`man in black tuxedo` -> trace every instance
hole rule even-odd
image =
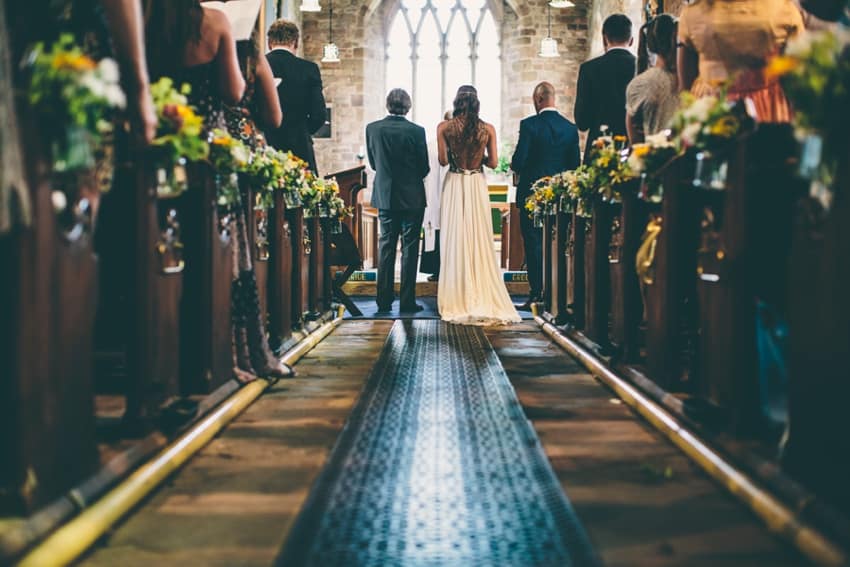
[[[589,131],[583,161],[588,164],[590,157],[590,149],[594,140],[602,134],[602,127],[606,126],[610,135],[626,135],[625,113],[627,84],[634,78],[636,67],[636,59],[628,49],[633,43],[631,22],[625,14],[613,14],[604,21],[602,31],[605,54],[585,62],[580,66],[578,78],[575,106],[575,118],[578,128],[582,131]]]
[[[400,235],[402,243],[400,312],[417,312],[423,308],[415,302],[415,292],[418,263],[418,247],[426,200],[423,180],[430,171],[425,132],[424,128],[409,121],[405,117],[411,107],[411,99],[408,93],[402,89],[393,89],[388,95],[386,104],[389,115],[382,120],[370,123],[366,128],[367,153],[370,165],[376,172],[372,190],[371,205],[379,211],[380,228],[378,277],[377,282],[377,303],[379,312],[388,312],[394,300],[394,281],[396,249]]]
[[[524,207],[526,199],[530,196],[532,184],[540,178],[576,168],[580,165],[579,137],[577,126],[559,113],[555,106],[555,89],[549,82],[542,82],[534,89],[533,100],[536,114],[521,121],[518,143],[511,162],[511,169],[519,175],[516,197],[517,206],[521,209],[520,226],[523,237],[526,266],[530,290],[529,300],[518,309],[528,310],[534,302],[540,301],[542,297],[542,232],[540,228],[535,228]]]
[[[268,39],[271,50],[266,56],[275,78],[280,80],[277,89],[283,115],[282,123],[278,128],[266,130],[267,141],[277,149],[291,152],[308,163],[310,170],[317,174],[316,160],[313,148],[312,134],[324,125],[326,120],[326,110],[320,71],[316,63],[295,56],[299,41],[299,30],[295,23],[282,19],[274,22],[268,32]]]

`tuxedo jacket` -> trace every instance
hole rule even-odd
[[[603,55],[583,63],[579,70],[575,108],[575,120],[579,129],[588,132],[584,158],[586,164],[589,159],[589,150],[593,141],[600,136],[600,127],[607,124],[609,135],[626,135],[625,113],[626,103],[626,87],[636,74],[636,57],[624,49],[616,48],[610,50]]]
[[[579,136],[577,126],[558,112],[546,110],[536,115],[528,117],[521,121],[518,142],[511,163],[511,169],[519,175],[516,202],[521,208],[530,194],[531,185],[540,178],[576,168],[580,165]]]
[[[308,163],[312,172],[317,173],[315,156],[313,148],[312,134],[324,125],[326,120],[326,106],[322,90],[322,81],[319,68],[315,63],[298,57],[283,49],[275,49],[266,55],[275,78],[281,78],[277,90],[283,114],[283,119],[280,127],[265,131],[267,140],[276,149],[291,152]]]
[[[427,176],[430,170],[429,159],[424,128],[407,120],[402,116],[391,115],[381,120],[368,124],[366,128],[366,138],[368,159],[371,167],[376,172],[373,184],[371,202],[372,206],[377,209],[400,210],[424,209],[427,204],[423,179]]]

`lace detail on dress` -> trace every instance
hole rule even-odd
[[[465,120],[461,117],[455,117],[450,121],[445,133],[449,157],[450,166],[458,170],[467,170],[472,171],[481,169],[483,163],[488,141],[488,133],[484,122],[480,120],[474,137],[470,140],[464,137],[464,131]]]

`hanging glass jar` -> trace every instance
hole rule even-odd
[[[302,205],[302,201],[300,193],[298,190],[285,190],[283,195],[285,204],[287,208],[291,209],[299,207]]]
[[[572,201],[566,193],[565,193],[560,196],[559,203],[559,208],[560,212],[565,213],[569,213],[573,212],[573,205]]]
[[[533,228],[542,228],[544,224],[544,217],[541,211],[535,210],[532,217],[533,221]]]
[[[156,189],[158,198],[169,198],[178,196],[187,189],[188,184],[184,158],[180,158],[175,164],[170,167],[164,167],[156,169],[156,180],[157,184]]]
[[[722,190],[726,189],[727,174],[728,168],[728,161],[719,159],[709,152],[700,152],[696,154],[696,162],[693,182],[693,186],[699,188],[715,190]]]
[[[95,165],[92,136],[87,129],[79,126],[72,125],[67,127],[57,140],[52,143],[53,171],[59,173],[92,169]]]

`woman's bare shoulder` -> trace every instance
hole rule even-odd
[[[202,27],[202,38],[206,39],[219,38],[224,34],[230,32],[230,23],[226,16],[222,11],[212,8],[202,6],[203,14]]]

